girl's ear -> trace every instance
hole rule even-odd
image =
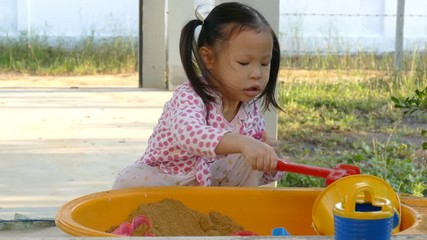
[[[214,62],[214,57],[213,53],[210,48],[204,46],[199,49],[199,55],[201,58],[207,69],[210,70],[213,68]]]

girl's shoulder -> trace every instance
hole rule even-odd
[[[172,97],[170,101],[169,102],[175,106],[180,105],[197,105],[202,107],[204,106],[202,98],[196,93],[189,82],[190,81],[186,81],[175,89]]]
[[[190,82],[188,81],[186,81],[180,85],[176,88],[174,92],[176,93],[174,94],[179,93],[185,92],[192,93],[193,93],[197,95],[193,88],[192,87]]]
[[[189,81],[185,81],[184,83],[179,86],[174,90],[173,97],[180,98],[194,98],[201,99],[201,97],[196,93],[192,87],[190,82]]]

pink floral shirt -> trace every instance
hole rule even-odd
[[[265,128],[264,120],[256,103],[244,103],[233,120],[229,122],[225,119],[222,113],[220,99],[218,98],[216,103],[212,103],[208,106],[210,115],[206,117],[208,109],[199,96],[193,89],[188,81],[176,89],[172,97],[165,105],[161,116],[158,123],[148,141],[148,147],[143,156],[136,162],[145,163],[152,166],[158,166],[163,173],[174,175],[185,175],[195,170],[196,178],[200,185],[205,186],[209,186],[211,182],[211,173],[210,168],[213,162],[226,157],[225,155],[216,155],[215,148],[225,133],[231,132],[253,137],[257,139],[261,139],[261,134]],[[265,173],[262,180],[263,184],[279,180],[284,176],[280,171],[274,176],[268,173]]]

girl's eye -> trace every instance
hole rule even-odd
[[[245,66],[249,64],[250,63],[244,62],[238,62],[240,65]]]
[[[269,63],[265,63],[261,64],[263,67],[267,67],[271,64]]]

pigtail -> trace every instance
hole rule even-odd
[[[187,76],[187,77],[192,83],[199,80],[199,76],[196,71],[197,67],[195,62],[193,60],[194,53],[194,49],[195,41],[194,37],[195,29],[201,24],[201,20],[192,20],[186,24],[181,31],[180,44],[180,54],[182,65]]]
[[[209,88],[207,81],[201,79],[206,75],[206,70],[203,63],[198,53],[198,47],[197,42],[195,38],[195,31],[197,27],[203,24],[202,20],[195,19],[190,21],[185,25],[181,31],[180,42],[179,46],[180,50],[180,54],[182,65],[187,77],[191,84],[194,90],[202,99],[208,110],[207,116],[209,115],[209,111],[208,104],[213,101],[214,101],[214,97],[208,94]]]

